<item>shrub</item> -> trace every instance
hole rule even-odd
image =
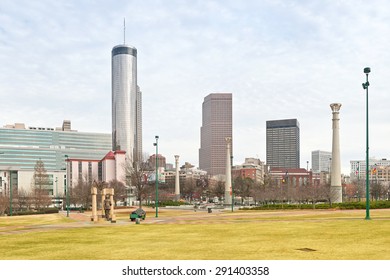
[[[282,210],[287,209],[285,210],[292,209],[339,209],[343,210],[354,209],[366,209],[366,202],[344,202],[342,203],[333,203],[331,208],[329,203],[325,203],[315,204],[315,208],[311,203],[307,204],[271,204],[263,205],[251,208],[247,208],[245,207],[239,209],[241,210]],[[390,208],[390,201],[370,201],[370,209],[381,209]]]
[[[160,201],[158,204],[159,207],[172,206],[189,205],[189,203],[181,201],[174,201],[170,200],[168,201]],[[149,205],[152,207],[155,207],[155,204],[154,203]]]

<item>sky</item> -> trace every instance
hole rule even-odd
[[[137,48],[138,83],[143,93],[143,151],[151,155],[155,152],[153,144],[155,135],[159,135],[159,151],[173,164],[175,154],[180,155],[180,165],[189,162],[197,166],[204,97],[211,93],[228,92],[233,94],[233,136],[234,164],[242,164],[247,156],[266,160],[266,121],[295,118],[300,122],[301,168],[311,167],[311,152],[315,150],[332,151],[332,122],[331,103],[341,103],[340,118],[340,142],[342,173],[350,174],[350,160],[364,160],[366,153],[366,93],[362,86],[366,79],[363,69],[369,66],[369,125],[370,157],[390,159],[388,140],[390,136],[390,82],[390,1],[361,1],[325,1],[270,1],[237,1],[231,0],[201,1],[123,0],[115,1],[95,0],[62,0],[56,1],[0,0],[0,126],[16,123],[24,123],[28,126],[61,127],[63,119],[71,119],[73,129],[80,131],[111,133],[111,51],[114,46],[124,42]],[[123,27],[124,17],[126,21],[125,33]]]

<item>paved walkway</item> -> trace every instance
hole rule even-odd
[[[212,214],[206,211],[202,211],[170,209],[160,209],[159,215],[156,219],[154,209],[147,209],[146,219],[140,224],[180,224],[184,225],[199,224],[223,224],[227,223],[264,222],[281,221],[285,216],[290,221],[296,221],[319,222],[326,220],[341,220],[364,219],[364,210],[313,210],[259,211],[236,211],[232,212],[225,210],[219,210],[213,209]],[[8,226],[0,228],[0,236],[5,235],[20,234],[30,232],[44,232],[54,230],[87,227],[124,226],[133,226],[136,222],[131,222],[126,216],[135,209],[123,209],[117,211],[117,214],[123,216],[115,222],[117,223],[112,223],[108,221],[102,220],[98,222],[92,222],[90,218],[91,212],[80,213],[71,211],[69,217],[73,222],[58,224],[17,226]],[[380,209],[382,210],[371,210],[374,216],[376,211],[382,215],[373,218],[376,220],[390,220],[390,209]],[[66,211],[63,211],[58,214],[65,216],[67,215]],[[356,216],[357,212],[362,215]],[[333,214],[342,214],[335,216]]]

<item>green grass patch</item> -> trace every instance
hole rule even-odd
[[[49,225],[67,223],[74,222],[74,221],[59,214],[47,214],[43,215],[34,215],[22,216],[4,217],[0,217],[0,232],[5,231],[10,229],[19,228],[30,227],[32,226]]]

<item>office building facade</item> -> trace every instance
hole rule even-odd
[[[316,150],[317,151],[312,151],[311,157],[312,163],[312,169],[313,173],[327,172],[330,173],[332,156],[332,152],[331,152]]]
[[[300,168],[300,131],[299,122],[295,119],[287,119],[283,120],[276,120],[266,121],[266,161],[268,166],[272,168]]]
[[[202,106],[202,115],[201,140],[199,152],[199,168],[206,171],[210,176],[225,174],[226,168],[226,137],[232,137],[232,93],[212,93],[205,97]]]
[[[87,158],[91,160],[99,160],[103,158],[111,148],[111,135],[102,133],[79,132],[71,130],[70,121],[64,121],[62,128],[33,127],[28,127],[22,124],[7,125],[0,129],[0,193],[6,194],[9,191],[11,184],[14,191],[21,189],[29,190],[31,187],[31,180],[34,173],[34,168],[38,160],[42,160],[48,175],[50,188],[53,195],[59,190],[63,190],[66,183],[66,158]]]
[[[138,158],[142,153],[142,103],[141,92],[137,85],[137,52],[136,48],[126,45],[117,45],[112,50],[112,150],[121,150],[126,151],[127,158],[132,162],[139,160]]]
[[[264,177],[265,173],[264,162],[260,161],[260,159],[252,158],[245,158],[245,162],[241,165],[238,165],[234,166],[232,171],[233,175],[233,179],[238,177],[245,178],[249,178],[253,180],[254,182],[259,183],[264,183]]]
[[[374,180],[378,178],[378,174],[385,174],[383,170],[387,170],[390,169],[390,161],[385,158],[381,159],[370,158],[369,161],[369,180]],[[352,180],[365,180],[366,176],[366,160],[362,159],[363,160],[352,160],[350,161],[351,171],[350,176]]]

